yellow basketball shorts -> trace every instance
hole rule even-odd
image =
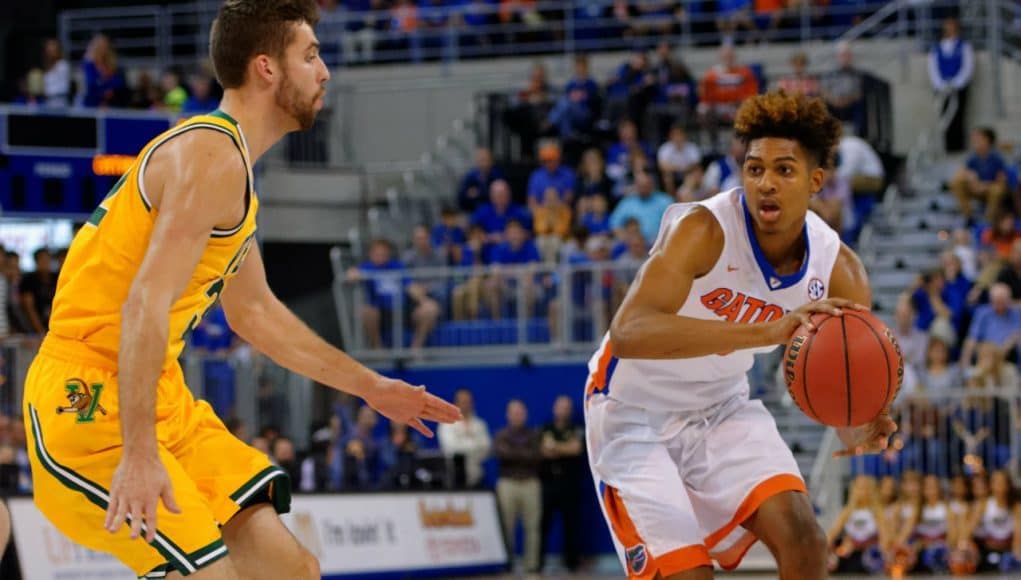
[[[49,521],[72,540],[86,547],[114,555],[142,578],[162,578],[172,569],[186,576],[228,554],[219,528],[242,508],[268,499],[280,514],[290,510],[290,482],[286,473],[272,464],[266,455],[233,437],[206,402],[195,400],[186,386],[178,364],[164,371],[158,381],[156,427],[160,458],[168,472],[181,513],[172,514],[159,502],[155,541],[129,538],[129,524],[113,534],[103,528],[111,483],[122,454],[116,371],[98,364],[92,353],[55,347],[49,336],[30,368],[25,384],[24,413],[36,504]]]

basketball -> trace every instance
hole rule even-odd
[[[836,427],[850,427],[863,425],[875,419],[895,398],[900,388],[903,375],[903,361],[901,351],[891,330],[878,318],[870,312],[845,309],[842,317],[819,313],[810,318],[817,329],[812,333],[802,324],[789,339],[784,358],[784,376],[790,394],[801,410],[809,417],[825,425]]]

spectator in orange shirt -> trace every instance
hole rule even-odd
[[[758,81],[750,67],[738,63],[734,48],[728,44],[723,44],[720,53],[721,62],[708,70],[700,86],[698,112],[706,128],[713,137],[713,149],[716,145],[715,139],[717,125],[732,123],[737,109],[744,99],[756,95],[759,89]]]
[[[562,200],[560,194],[555,187],[549,187],[545,190],[542,203],[534,208],[533,215],[533,226],[537,245],[544,261],[548,263],[556,263],[562,243],[568,236],[572,222],[572,208]]]

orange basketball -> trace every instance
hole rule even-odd
[[[803,325],[796,330],[789,341],[784,356],[784,376],[791,396],[804,413],[820,423],[835,427],[859,426],[870,422],[889,406],[899,391],[903,376],[903,361],[900,348],[889,328],[871,312],[844,309],[842,317],[816,313],[811,317],[816,332],[809,332]]]

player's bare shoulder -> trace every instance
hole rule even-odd
[[[247,167],[240,151],[235,144],[231,135],[222,131],[210,129],[195,129],[184,131],[165,142],[153,151],[143,169],[142,179],[146,197],[152,207],[161,208],[165,192],[172,190],[176,193],[192,194],[221,206],[245,203],[242,195],[248,181]]]
[[[871,306],[871,291],[867,271],[860,257],[846,244],[842,243],[833,267],[830,278],[830,295],[834,297],[846,298],[866,306]]]
[[[707,208],[698,204],[692,204],[686,207],[676,206],[671,209],[680,213],[680,218],[666,221],[663,226],[665,230],[652,252],[653,258],[662,258],[671,263],[688,265],[686,269],[697,277],[705,274],[712,270],[723,251],[725,238],[723,228],[713,213]]]

